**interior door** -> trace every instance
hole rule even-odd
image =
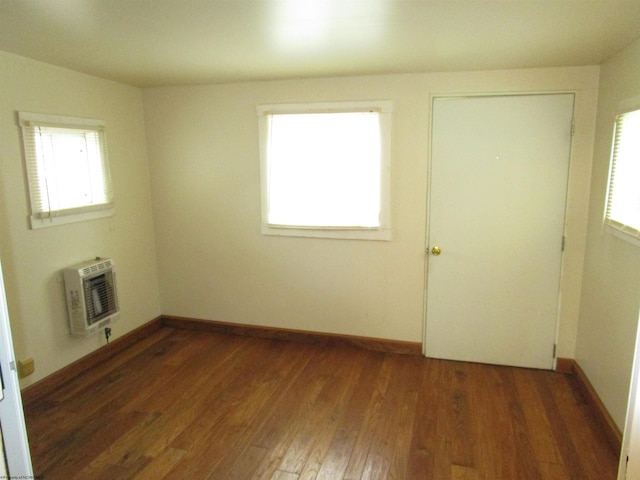
[[[435,98],[433,103],[431,168],[429,196],[428,262],[425,343],[425,353],[428,357],[548,369],[553,368],[569,161],[574,98],[571,94]]]
[[[0,453],[0,478],[8,478],[8,473],[5,452],[4,436],[0,427],[0,448],[1,446]]]
[[[8,476],[0,469],[0,478],[34,478],[25,423],[18,377],[15,366],[16,362],[14,353],[2,270],[0,265],[0,358],[1,386],[3,398],[0,402],[0,420],[4,459],[0,461],[6,461]]]
[[[0,479],[7,478],[7,469],[6,460],[4,452],[5,451],[4,436],[2,432],[1,423],[0,421]],[[0,403],[4,398],[4,385],[2,385],[0,389]],[[0,380],[2,379],[1,364],[0,366]]]

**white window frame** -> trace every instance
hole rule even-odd
[[[364,102],[346,102],[260,105],[255,109],[258,116],[261,169],[261,195],[262,217],[261,233],[265,235],[311,237],[323,238],[389,241],[392,239],[390,204],[391,150],[391,118],[394,104],[390,101],[366,101]],[[380,164],[380,206],[379,227],[305,227],[289,225],[276,225],[270,224],[268,219],[269,207],[269,168],[268,163],[269,119],[271,115],[298,113],[335,113],[375,111],[379,113],[381,143],[380,148],[381,155]]]
[[[610,216],[613,198],[613,193],[615,186],[616,158],[618,142],[618,129],[619,121],[623,115],[633,112],[640,111],[640,96],[624,100],[618,107],[617,114],[615,118],[610,161],[608,185],[605,200],[605,209],[603,217],[603,224],[605,231],[616,237],[636,245],[640,247],[640,229],[635,226],[631,226],[616,220]]]
[[[115,211],[106,145],[105,128],[105,122],[101,120],[75,117],[24,112],[18,112],[18,118],[22,131],[23,143],[31,206],[30,223],[32,229],[84,221],[112,216]],[[38,157],[37,138],[37,131],[39,127],[46,128],[60,128],[85,132],[96,132],[101,164],[101,174],[99,179],[103,185],[106,201],[98,203],[89,203],[71,208],[58,209],[51,208],[48,200],[42,198],[48,195],[46,187],[46,174],[44,170],[42,158]]]

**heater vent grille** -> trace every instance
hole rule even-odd
[[[82,275],[89,275],[103,270],[112,268],[113,264],[112,260],[107,259],[98,263],[93,263],[83,268],[82,269]]]
[[[77,264],[64,270],[64,275],[67,303],[71,333],[75,335],[87,336],[108,325],[113,321],[119,312],[119,305],[117,291],[115,265],[112,259],[98,259],[94,261]]]

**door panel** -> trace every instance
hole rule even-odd
[[[3,397],[0,403],[0,418],[2,441],[4,445],[3,451],[9,476],[13,478],[33,478],[33,472],[25,423],[18,377],[16,369],[8,311],[1,265],[0,267],[0,367],[2,379]]]
[[[574,97],[570,94],[513,96],[436,98],[433,105],[429,230],[429,247],[439,246],[442,254],[428,256],[428,271],[425,352],[429,357],[551,369],[556,329],[568,169]]]

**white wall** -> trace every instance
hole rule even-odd
[[[489,93],[576,91],[576,130],[572,152],[567,223],[568,245],[563,268],[561,321],[559,328],[559,356],[574,357],[575,346],[597,92],[599,67],[582,67],[528,70],[400,75],[248,83],[192,87],[154,88],[144,90],[145,123],[147,128],[162,307],[162,313],[204,319],[421,342],[423,323],[424,264],[429,145],[430,95],[438,93]],[[392,145],[392,219],[395,238],[390,242],[371,242],[274,237],[260,235],[260,189],[256,105],[264,103],[363,100],[368,99],[392,100],[395,104]]]
[[[104,345],[102,336],[80,339],[69,337],[60,270],[68,265],[97,255],[114,257],[118,265],[123,313],[114,327],[115,338],[163,313],[197,318],[421,342],[423,320],[424,259],[431,95],[443,93],[494,93],[576,91],[576,131],[572,152],[567,223],[568,245],[564,262],[558,356],[573,357],[575,351],[599,67],[586,67],[480,72],[399,75],[248,83],[213,86],[136,89],[0,52],[0,244],[17,358],[35,357],[37,373],[21,381],[24,387]],[[256,105],[264,103],[354,100],[387,99],[395,101],[392,180],[393,242],[371,242],[271,237],[260,235],[260,194]],[[33,231],[28,228],[28,199],[19,132],[15,116],[17,110],[101,118],[106,120],[117,211],[114,218]]]
[[[614,117],[617,106],[623,100],[640,94],[640,39],[602,65],[601,70],[597,124],[595,140],[588,233],[576,358],[621,430],[624,424],[640,301],[640,248],[603,232],[602,221],[607,185]]]
[[[113,329],[113,339],[160,315],[149,177],[143,115],[142,93],[138,89],[0,52],[0,252],[4,269],[9,311],[17,360],[29,357],[35,358],[36,371],[20,383],[24,387],[102,346],[106,342],[101,334],[86,339],[69,336],[63,282],[59,271],[69,265],[98,256],[113,257],[117,266],[122,314]],[[114,217],[36,230],[28,229],[29,203],[20,133],[16,119],[17,110],[103,119],[107,122],[107,138],[117,213]]]

